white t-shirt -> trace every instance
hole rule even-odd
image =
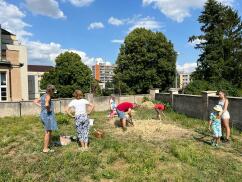
[[[75,111],[75,116],[77,116],[81,114],[87,114],[86,111],[87,113],[86,109],[86,105],[90,104],[89,103],[89,101],[85,99],[78,99],[80,100],[75,99],[73,100],[69,103],[68,107],[74,107]]]

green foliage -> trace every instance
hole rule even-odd
[[[202,42],[196,45],[196,48],[201,50],[200,58],[197,60],[198,66],[196,70],[192,76],[194,80],[205,80],[211,82],[216,82],[222,79],[226,80],[230,82],[238,87],[242,87],[242,23],[241,19],[236,11],[230,7],[223,4],[215,0],[208,0],[201,15],[200,15],[198,20],[201,25],[201,30],[203,34],[198,36],[194,36],[190,37],[189,41],[193,41],[197,39],[201,40]]]
[[[70,123],[71,118],[68,116],[64,114],[58,113],[60,114],[56,114],[56,119],[58,124],[62,124],[66,125]]]
[[[95,82],[92,77],[90,68],[84,64],[81,60],[81,58],[78,54],[71,52],[64,52],[66,53],[61,53],[55,60],[56,64],[55,68],[51,70],[43,75],[43,79],[41,81],[41,89],[45,89],[48,84],[52,84],[56,86],[57,92],[56,96],[59,97],[72,97],[72,92],[73,94],[74,90],[79,89],[83,91],[84,93],[89,91],[90,89],[90,81]]]
[[[137,28],[130,33],[125,39],[124,44],[121,45],[120,52],[116,61],[117,67],[115,70],[115,75],[114,80],[116,91],[121,90],[122,93],[127,93],[131,94],[140,93],[147,93],[149,89],[154,88],[159,88],[164,89],[172,86],[175,77],[176,59],[176,53],[171,42],[160,32],[153,32],[149,30],[142,28]]]
[[[94,112],[91,117],[95,119],[95,127],[100,128],[105,131],[105,138],[101,139],[93,138],[90,131],[90,142],[91,148],[85,152],[79,152],[77,143],[73,142],[69,145],[61,147],[54,147],[55,152],[47,154],[42,153],[43,137],[44,132],[43,127],[38,117],[25,116],[21,117],[12,117],[0,118],[1,125],[0,130],[0,181],[81,181],[104,181],[107,179],[112,179],[112,181],[150,181],[154,182],[165,181],[205,181],[215,181],[239,181],[242,177],[241,171],[242,167],[240,158],[242,146],[241,139],[241,134],[233,132],[233,137],[238,137],[237,141],[234,140],[232,144],[221,146],[221,148],[215,149],[199,141],[191,139],[191,136],[177,137],[170,130],[173,125],[182,132],[183,130],[190,131],[192,135],[197,135],[196,129],[206,130],[207,123],[201,120],[192,118],[172,112],[166,112],[167,120],[157,124],[162,127],[168,127],[166,133],[156,133],[153,135],[166,135],[166,140],[147,140],[141,138],[145,133],[140,132],[137,139],[137,133],[133,132],[129,133],[129,129],[126,133],[120,133],[119,128],[111,127],[109,122],[106,122],[106,112]],[[53,132],[54,139],[59,138],[59,133],[64,133],[68,135],[75,135],[75,129],[72,122],[64,125],[60,123],[58,132]],[[143,110],[137,111],[137,116],[145,113]],[[140,119],[145,123],[150,121],[143,118]],[[171,134],[173,139],[168,139]],[[136,121],[136,114],[134,118]]]
[[[185,94],[188,94],[201,95],[202,90],[203,91],[207,91],[209,90],[218,91],[222,90],[224,91],[230,96],[240,96],[239,90],[233,85],[229,82],[225,80],[221,80],[216,82],[210,82],[203,80],[195,80],[190,83],[189,84],[184,90]]]
[[[105,96],[109,96],[114,93],[114,84],[115,83],[111,82],[108,81],[105,85],[105,89],[102,90],[102,95]]]

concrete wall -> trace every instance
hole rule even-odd
[[[170,93],[159,93],[155,95],[155,100],[161,100],[167,102],[171,103],[169,102],[171,102]]]
[[[18,102],[0,102],[0,117],[11,116],[19,116],[20,114],[20,103]]]
[[[229,103],[228,107],[228,111],[229,111],[232,123],[232,125],[238,128],[242,129],[242,98],[234,97],[228,97]],[[217,104],[218,104],[218,97],[215,96],[211,97],[213,96],[209,97],[208,108],[209,112],[211,112],[213,107]]]
[[[201,119],[203,118],[202,107],[202,97],[200,96],[182,95],[175,94],[173,98],[173,109],[179,113],[181,113],[194,117]]]
[[[185,114],[192,117],[201,119],[206,120],[208,120],[209,113],[211,113],[213,109],[214,106],[218,104],[218,96],[214,96],[216,92],[217,91],[205,91],[204,93],[203,91],[201,96],[192,95],[180,94],[174,94],[174,92],[166,93],[158,93],[155,95],[155,99],[158,100],[162,100],[168,102],[170,102],[173,108],[176,112]],[[232,125],[241,130],[242,130],[242,98],[240,97],[228,97],[229,103],[228,110],[230,114],[231,118],[230,120],[232,124]]]
[[[40,107],[36,106],[32,101],[23,101],[19,102],[0,102],[0,117],[11,116],[17,116],[32,115],[36,115],[36,116],[40,114]],[[108,96],[94,97],[90,94],[87,94],[86,97],[89,101],[93,103],[95,107],[94,110],[97,111],[105,111],[109,110],[109,101],[110,97]],[[138,95],[120,96],[116,96],[116,101],[117,105],[118,103],[126,101],[140,104],[141,103],[144,96],[149,97],[149,93],[145,95]],[[58,112],[64,113],[68,105],[72,99],[70,98],[63,99],[65,98],[61,99],[53,99],[55,112],[60,113]]]

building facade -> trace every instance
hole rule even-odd
[[[21,43],[16,39],[16,35],[13,34],[6,30],[1,28],[1,25],[0,27],[0,102],[5,101],[15,101],[28,100],[27,67],[27,50],[25,46],[21,45]]]
[[[102,83],[112,82],[113,81],[114,71],[115,65],[104,63],[97,63],[93,66],[92,67],[92,73],[95,79],[101,82]]]
[[[191,81],[191,73],[180,72],[178,73],[179,75],[179,88],[185,88]]]
[[[49,72],[49,70],[55,68],[51,66],[35,65],[28,65],[28,80],[29,96],[29,100],[32,100],[40,97],[40,95],[43,91],[40,88],[40,82],[44,73],[47,72]]]

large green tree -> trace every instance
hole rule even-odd
[[[142,28],[137,28],[130,33],[125,39],[124,44],[121,45],[120,52],[116,62],[117,66],[115,70],[115,74],[114,81],[116,90],[121,90],[122,93],[147,93],[149,89],[154,88],[158,88],[165,89],[172,86],[174,82],[175,77],[176,61],[176,53],[171,42],[167,40],[163,33],[159,32],[153,32],[149,30]]]
[[[202,50],[199,59],[197,60],[198,66],[196,70],[193,74],[193,79],[200,80],[206,80],[210,82],[216,82],[222,78],[238,86],[242,85],[242,64],[241,60],[242,44],[242,24],[241,19],[236,11],[231,8],[220,3],[215,0],[208,0],[204,6],[204,10],[200,16],[198,20],[201,25],[201,30],[203,34],[198,36],[193,36],[189,38],[189,41],[193,41],[197,39],[201,40],[201,43],[197,44],[196,48]]]
[[[90,68],[84,64],[81,60],[81,58],[78,54],[71,52],[67,52],[60,54],[55,60],[56,64],[55,68],[51,70],[43,75],[43,79],[41,81],[41,88],[44,89],[46,88],[47,84],[52,84],[56,86],[57,92],[56,96],[61,97],[72,97],[72,93],[73,93],[75,89],[80,89],[84,92],[89,92],[90,90],[90,86],[92,86],[93,82],[95,82],[92,77]]]

